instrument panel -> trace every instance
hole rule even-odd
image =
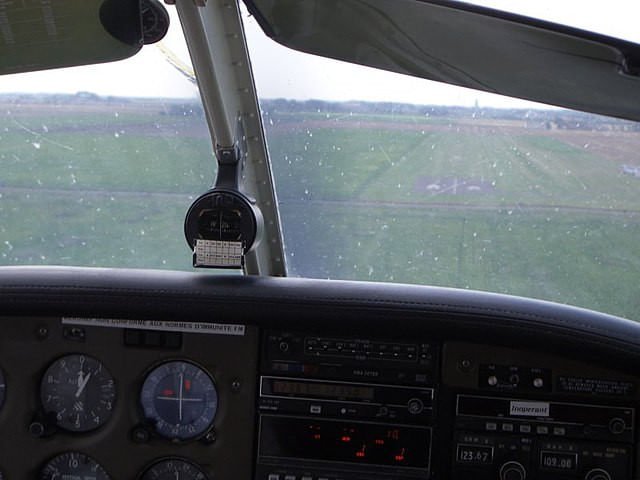
[[[171,322],[171,331],[153,323],[71,318],[4,318],[1,323],[0,350],[0,422],[3,432],[0,441],[2,479],[52,479],[68,478],[105,480],[114,479],[189,479],[207,480],[236,477],[251,478],[251,445],[253,441],[255,378],[257,365],[258,337],[257,328],[219,325],[213,330],[211,324],[194,322]]]
[[[9,317],[2,319],[0,342],[0,452],[1,478],[108,480],[119,478],[135,480],[182,479],[212,480],[235,478],[262,480],[367,480],[460,479],[537,480],[546,479],[625,480],[636,478],[638,381],[634,376],[555,354],[526,349],[442,339],[349,335],[329,334],[210,322],[119,320],[95,318]]]

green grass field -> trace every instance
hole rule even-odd
[[[115,267],[190,269],[191,256],[183,236],[184,216],[193,199],[213,183],[215,168],[203,118],[164,115],[158,108],[141,112],[125,104],[121,110],[115,107],[91,112],[59,112],[48,106],[26,112],[14,111],[0,117],[0,264],[34,264],[83,265]]]
[[[536,297],[574,304],[640,320],[640,178],[620,174],[622,163],[640,164],[640,133],[523,128],[517,121],[460,119],[377,114],[299,113],[269,111],[265,124],[281,208],[291,275],[402,282],[470,288]],[[14,108],[0,117],[0,265],[45,264],[190,269],[191,257],[183,236],[183,218],[194,197],[208,188],[214,177],[214,163],[203,117],[166,114],[159,101],[144,105],[129,105],[63,110],[45,106],[24,111]]]
[[[490,122],[422,121],[389,115],[385,123],[377,116],[353,118],[270,112],[267,129],[290,257],[288,262],[295,275],[415,283],[476,289],[534,297],[578,305],[640,320],[640,179],[621,174],[622,163],[639,163],[640,133],[529,129],[508,121],[498,129]]]

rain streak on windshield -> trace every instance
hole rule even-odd
[[[246,22],[283,225],[289,273],[298,276],[428,284],[522,295],[577,305],[639,320],[640,243],[640,124],[553,108],[429,82],[304,55],[273,44],[247,18]],[[278,79],[267,66],[278,63]]]

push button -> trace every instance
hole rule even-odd
[[[280,475],[278,474],[269,474],[268,476],[268,480],[280,480]]]
[[[146,332],[144,335],[144,344],[145,346],[154,347],[158,347],[162,346],[162,334],[159,332]]]
[[[126,329],[124,332],[124,341],[125,345],[130,346],[137,346],[141,345],[143,341],[143,337],[142,332],[136,330]]]
[[[514,430],[514,425],[512,424],[506,423],[502,425],[502,430],[506,432],[513,432]]]

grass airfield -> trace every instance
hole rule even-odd
[[[458,112],[457,116],[303,111],[292,112],[266,108],[264,119],[282,215],[290,272],[301,276],[418,283],[510,293],[570,303],[640,320],[640,241],[640,178],[622,174],[622,164],[640,164],[640,133],[604,124],[601,131],[560,127],[550,122],[475,117]],[[204,117],[155,100],[123,103],[85,102],[74,108],[52,104],[0,105],[0,264],[45,264],[190,269],[191,257],[183,237],[182,222],[192,200],[210,186],[215,172]]]

